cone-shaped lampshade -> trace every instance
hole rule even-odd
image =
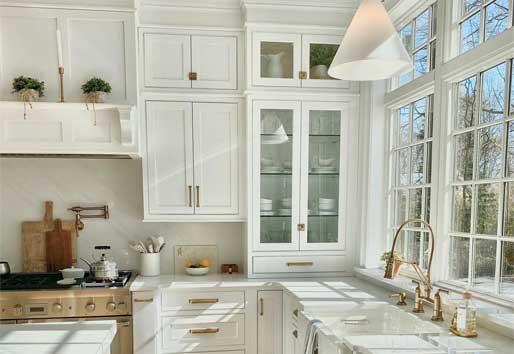
[[[354,81],[379,80],[388,78],[412,68],[412,62],[385,9],[380,0],[362,0],[346,32],[335,57],[329,69],[328,74],[335,78]]]

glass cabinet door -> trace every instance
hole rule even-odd
[[[301,185],[302,207],[300,222],[305,224],[305,231],[301,233],[300,248],[308,250],[322,250],[343,249],[343,237],[342,222],[343,208],[342,201],[346,199],[342,194],[345,183],[342,154],[346,148],[345,134],[343,120],[343,108],[342,104],[320,103],[306,103],[303,108],[302,125],[302,174]]]
[[[299,241],[297,227],[299,215],[299,186],[300,114],[300,102],[288,102],[254,101],[253,127],[254,141],[253,167],[254,173],[253,187],[256,191],[253,204],[255,223],[254,221],[255,248],[262,250],[284,250],[297,249]]]
[[[263,33],[253,33],[253,81],[255,85],[272,86],[300,86],[300,80],[299,76],[301,64],[301,35],[277,33],[273,34]]]
[[[302,87],[315,87],[350,88],[350,82],[334,79],[328,75],[328,70],[335,56],[342,38],[338,36],[314,35],[302,35],[302,66],[305,77],[302,81]]]

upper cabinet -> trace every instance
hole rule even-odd
[[[296,87],[309,88],[337,88],[350,89],[350,82],[334,79],[328,75],[328,69],[338,49],[342,37],[329,35],[316,35],[289,33],[274,33],[252,32],[252,80],[254,86]]]
[[[140,37],[140,41],[143,53],[142,73],[144,88],[148,90],[174,88],[211,89],[232,90],[238,89],[238,37],[234,35],[194,35],[143,30]]]

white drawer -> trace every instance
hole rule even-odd
[[[233,346],[240,346],[244,345],[244,314],[225,314],[221,315],[208,315],[186,316],[162,317],[162,347],[164,351],[173,353],[190,352],[197,352],[221,349],[220,347]]]
[[[206,309],[213,310],[240,309],[245,308],[245,295],[244,291],[217,292],[187,291],[182,291],[172,290],[163,292],[161,299],[162,311],[169,311],[194,310],[201,310]]]
[[[339,272],[348,271],[347,256],[329,255],[325,256],[253,256],[253,269],[254,273],[307,273],[330,272]]]

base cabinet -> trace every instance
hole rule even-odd
[[[158,315],[157,296],[151,291],[132,292],[133,327],[133,348],[134,354],[154,354],[158,353],[157,343],[158,345]]]
[[[258,340],[257,351],[258,354],[282,354],[283,344],[283,322],[282,305],[283,307],[282,291],[278,290],[266,290],[258,292],[258,303],[257,336]]]

